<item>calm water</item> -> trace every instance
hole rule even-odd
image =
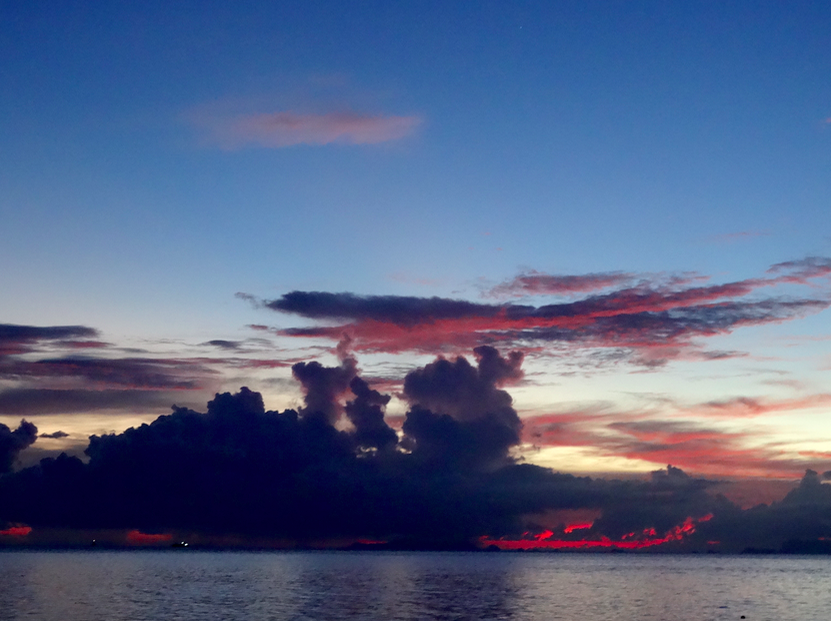
[[[0,619],[34,619],[74,621],[239,619],[244,620],[284,620],[370,619],[389,620],[462,619],[573,620],[577,621],[640,620],[688,621],[733,619],[791,621],[831,619],[831,558],[811,557],[660,556],[481,553],[386,553],[338,552],[258,553],[174,551],[74,552],[0,552]]]

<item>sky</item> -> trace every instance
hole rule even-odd
[[[495,475],[555,488],[568,477],[586,484],[583,499],[504,511],[548,542],[585,529],[556,530],[589,523],[597,537],[641,533],[637,541],[679,541],[704,521],[713,532],[730,530],[724,507],[746,512],[762,501],[780,513],[810,492],[826,498],[823,473],[831,472],[831,225],[831,51],[831,7],[821,2],[413,2],[147,2],[140,5],[9,2],[0,3],[0,466],[13,511],[0,517],[0,534],[71,526],[32,508],[24,491],[50,460],[67,451],[66,477],[138,476],[114,456],[121,450],[152,471],[207,457],[195,448],[224,446],[220,403],[249,413],[276,443],[287,447],[340,446],[344,460],[313,463],[376,490],[439,462],[466,475],[468,497],[423,473],[434,489],[421,500],[448,522],[436,499],[457,493],[470,501],[464,514],[479,531],[447,531],[501,542],[519,527],[476,519]],[[122,514],[93,519],[79,509],[73,528],[116,528],[149,536],[229,530],[239,515],[205,525],[150,516],[175,510],[121,498]],[[373,527],[317,528],[313,537],[423,537],[400,515],[390,521],[343,506],[344,523]],[[680,499],[658,528],[645,517],[625,533],[614,509],[670,485]],[[150,458],[162,436],[143,424],[160,421],[214,439],[176,444],[178,456]],[[262,477],[275,463],[258,461],[257,434],[242,434],[225,449],[248,455]],[[297,539],[297,523],[270,529],[245,521],[245,533]],[[307,471],[289,486],[298,504]],[[372,477],[350,460],[378,461]],[[279,511],[270,505],[241,503],[252,512]],[[211,462],[219,477],[243,472]],[[378,492],[377,505],[403,502]],[[763,537],[742,544],[773,545]]]

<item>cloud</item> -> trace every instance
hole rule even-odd
[[[747,548],[752,549],[803,553],[807,552],[828,551],[827,541],[831,533],[831,525],[827,519],[831,506],[831,486],[822,484],[817,472],[809,469],[805,473],[798,487],[787,494],[781,501],[766,505],[760,505],[741,512],[737,507],[726,506],[700,533],[701,538],[723,542],[721,547],[727,551],[740,551]]]
[[[691,413],[707,416],[720,417],[728,419],[754,417],[770,413],[785,412],[831,405],[831,393],[819,393],[798,398],[774,400],[758,398],[742,397],[707,402],[691,409]]]
[[[316,361],[308,362],[299,362],[292,366],[292,376],[299,381],[303,387],[305,407],[301,409],[301,413],[309,415],[323,415],[331,424],[338,419],[342,410],[340,406],[339,399],[349,388],[357,372],[356,360],[347,356],[339,367],[326,367]]]
[[[354,433],[335,429],[324,417],[293,412],[265,412],[259,395],[243,388],[237,395],[219,394],[202,414],[181,408],[147,425],[118,434],[92,437],[88,448],[89,464],[64,455],[41,461],[40,465],[0,478],[0,520],[42,528],[116,528],[147,533],[182,532],[220,535],[271,536],[302,542],[322,538],[342,537],[409,540],[420,546],[468,545],[481,535],[497,536],[524,528],[522,515],[557,508],[603,505],[623,490],[616,486],[559,474],[537,467],[505,461],[498,469],[481,469],[481,460],[458,460],[459,452],[491,451],[486,443],[470,441],[472,437],[493,432],[493,420],[484,415],[468,422],[439,415],[443,427],[456,431],[443,438],[447,452],[391,451],[363,452]],[[359,386],[356,399],[368,397]]]
[[[311,145],[346,144],[356,145],[377,144],[400,139],[412,134],[423,120],[418,116],[373,115],[347,111],[318,114],[287,110],[269,113],[221,117],[198,114],[190,114],[191,121],[205,133],[205,142],[231,150],[251,146],[270,148],[283,148],[302,144]]]
[[[211,346],[227,350],[237,350],[242,349],[243,343],[239,341],[233,341],[219,339],[215,339],[201,344],[207,346]]]
[[[542,347],[558,343],[587,348],[610,348],[627,352],[631,360],[650,367],[684,355],[692,356],[698,347],[696,339],[727,334],[740,327],[787,321],[831,306],[828,292],[811,298],[795,298],[766,292],[780,285],[810,284],[831,274],[831,259],[813,257],[779,264],[768,270],[773,276],[712,285],[695,285],[696,278],[644,279],[634,285],[628,284],[629,275],[591,275],[570,281],[560,275],[550,282],[537,273],[531,283],[520,281],[507,284],[507,290],[561,286],[574,288],[619,284],[624,286],[571,301],[537,306],[510,303],[488,304],[452,299],[293,291],[273,300],[258,302],[265,308],[327,323],[328,325],[283,329],[279,334],[296,337],[317,337],[340,340],[345,334],[352,338],[357,352],[393,352],[450,353],[481,345],[499,345],[507,347]]]
[[[740,477],[793,478],[809,467],[826,468],[831,466],[831,457],[823,455],[785,453],[780,446],[759,441],[752,430],[728,431],[690,421],[669,420],[652,411],[610,411],[576,410],[523,418],[525,441],[539,447],[588,447],[604,456],[644,461],[656,464],[672,463],[694,472],[722,476],[726,473]],[[671,415],[686,413],[682,408],[676,408]]]
[[[6,425],[0,423],[0,475],[10,471],[18,454],[23,450],[35,442],[37,438],[37,427],[32,423],[22,420],[18,428],[13,431]]]
[[[440,358],[422,368],[408,373],[404,380],[403,395],[412,405],[403,426],[406,437],[405,445],[417,456],[433,462],[463,464],[469,467],[491,467],[505,463],[510,448],[519,444],[522,424],[512,405],[512,399],[509,393],[497,387],[521,377],[522,353],[513,352],[505,359],[492,347],[482,346],[473,350],[479,363],[474,368],[463,356],[451,361]]]
[[[262,542],[264,536],[285,545],[370,539],[407,547],[459,547],[485,541],[504,547],[530,547],[521,541],[539,541],[538,547],[620,547],[672,546],[676,549],[701,549],[717,538],[729,552],[749,545],[787,547],[794,535],[812,541],[831,535],[827,517],[831,487],[821,484],[817,473],[809,470],[798,489],[773,506],[745,511],[709,491],[714,484],[671,466],[655,471],[648,480],[615,481],[577,477],[518,462],[507,450],[518,443],[521,425],[504,386],[521,379],[521,356],[485,347],[477,349],[475,366],[465,358],[437,359],[405,376],[403,397],[409,402],[401,442],[383,419],[388,399],[357,374],[356,362],[341,349],[341,365],[332,368],[305,364],[299,374],[305,383],[306,405],[300,411],[266,412],[261,395],[244,387],[237,394],[217,394],[204,413],[182,408],[124,433],[90,437],[86,462],[64,455],[42,460],[38,465],[0,476],[0,527],[31,528],[32,542],[43,529],[121,529],[124,544],[136,543],[139,534],[188,536]],[[634,421],[609,427],[640,442],[674,445],[711,439],[705,430],[664,423]],[[0,438],[12,439],[5,453],[10,459],[37,436],[34,426],[23,422],[18,430],[0,429]],[[575,529],[559,519],[566,513],[595,516]],[[353,427],[340,424],[343,411]]]
[[[83,326],[50,326],[44,327],[8,324],[0,324],[0,356],[20,354],[30,351],[37,345],[44,342],[69,341],[73,342],[79,339],[83,339],[79,344],[86,342],[94,346],[100,346],[100,342],[88,340],[98,338],[98,332],[91,328]]]
[[[198,389],[202,380],[212,372],[199,361],[178,359],[120,358],[63,357],[43,359],[35,361],[16,360],[0,362],[0,377],[11,378],[26,378],[42,380],[48,378],[73,378],[83,381],[86,388],[125,387],[154,390],[191,390]]]
[[[502,284],[498,285],[486,293],[487,297],[521,297],[529,295],[568,295],[599,290],[628,283],[633,280],[633,275],[621,272],[613,272],[578,275],[550,275],[535,271],[530,271]]]
[[[11,388],[0,391],[0,414],[7,415],[22,416],[76,413],[84,413],[96,410],[124,410],[135,411],[142,408],[153,408],[166,407],[175,401],[174,393],[164,391],[120,390],[113,389],[101,390],[72,389]]]
[[[60,439],[64,438],[69,437],[69,434],[60,430],[50,433],[41,433],[38,437],[42,438],[51,439]]]
[[[385,450],[395,446],[398,441],[398,437],[394,430],[388,426],[384,419],[384,409],[389,402],[391,397],[370,388],[368,382],[357,376],[350,381],[350,389],[356,398],[346,404],[345,409],[346,415],[355,428],[355,440],[358,445],[365,448],[374,448],[380,450]]]
[[[295,291],[286,294],[275,300],[265,302],[264,306],[273,310],[314,319],[348,319],[367,320],[389,323],[399,326],[414,326],[422,323],[445,319],[457,319],[469,317],[494,317],[500,313],[500,307],[457,300],[451,300],[437,297],[425,298],[402,296],[360,296],[348,293],[307,292]]]
[[[812,256],[803,259],[779,263],[772,266],[768,271],[770,274],[781,274],[776,277],[778,281],[799,284],[805,284],[809,279],[827,277],[831,276],[831,258],[825,257]]]

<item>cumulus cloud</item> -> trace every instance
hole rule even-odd
[[[32,423],[22,420],[17,429],[12,430],[7,426],[0,423],[0,474],[10,471],[18,454],[23,450],[35,442],[37,438],[37,427]]]
[[[16,431],[0,428],[5,473],[0,478],[0,525],[25,525],[36,539],[41,529],[121,529],[128,544],[132,532],[203,537],[269,538],[287,545],[317,541],[384,540],[394,546],[453,547],[489,544],[505,547],[608,547],[635,548],[662,545],[694,550],[717,538],[725,549],[776,544],[784,549],[794,534],[811,541],[831,535],[826,518],[831,488],[810,470],[797,490],[776,505],[744,511],[711,492],[712,483],[671,466],[654,472],[648,480],[614,481],[567,475],[517,461],[507,450],[519,444],[521,425],[505,387],[521,379],[521,356],[483,347],[475,351],[476,365],[465,358],[437,359],[405,376],[403,397],[409,402],[401,442],[383,418],[389,398],[359,376],[354,358],[344,354],[335,368],[306,363],[297,375],[307,394],[302,410],[266,411],[260,394],[243,387],[237,394],[217,394],[203,413],[175,406],[172,413],[122,433],[91,437],[86,452],[88,463],[65,455],[42,460],[39,465],[10,473],[10,461],[38,435],[34,426],[24,422]],[[688,433],[683,429],[631,423],[627,432],[666,440],[669,435]],[[565,514],[592,516],[575,526],[560,519]],[[344,414],[353,426],[341,425]]]
[[[249,146],[256,146],[268,148],[283,148],[302,144],[311,145],[346,144],[356,145],[377,144],[400,139],[412,134],[422,122],[421,116],[406,116],[367,114],[350,111],[333,112],[321,114],[285,110],[268,113],[220,117],[201,114],[191,115],[192,122],[205,133],[205,141],[225,149],[237,149]]]
[[[521,356],[484,348],[476,350],[476,366],[463,358],[436,361],[412,372],[405,381],[405,396],[410,401],[401,446],[382,416],[388,399],[356,374],[354,360],[345,356],[337,368],[305,364],[299,374],[305,384],[307,403],[300,411],[266,412],[260,395],[243,387],[238,394],[217,394],[203,414],[181,407],[149,424],[117,434],[92,437],[86,452],[89,464],[64,455],[0,479],[0,519],[41,528],[117,528],[147,532],[227,533],[288,538],[301,542],[320,537],[373,537],[437,546],[469,544],[478,537],[518,532],[525,527],[524,516],[554,508],[601,507],[616,495],[617,487],[516,462],[506,452],[518,442],[520,423],[507,392],[498,387],[519,380]],[[353,429],[338,429],[336,401],[350,398],[341,409],[353,424]],[[463,408],[464,397],[471,399],[471,408]]]
[[[474,349],[479,364],[474,368],[463,356],[451,361],[441,358],[420,369],[408,373],[404,380],[403,395],[414,406],[408,413],[403,427],[409,447],[417,457],[442,464],[452,463],[469,467],[491,467],[505,463],[510,448],[520,443],[521,420],[512,406],[512,399],[509,393],[497,387],[521,377],[522,354],[514,351],[505,359],[492,347],[483,346]]]

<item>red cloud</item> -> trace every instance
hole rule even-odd
[[[4,530],[0,530],[0,536],[24,537],[28,535],[32,532],[32,528],[28,526],[13,526]]]
[[[452,299],[393,296],[360,296],[348,293],[291,292],[275,300],[258,302],[260,306],[318,321],[339,321],[341,325],[283,329],[279,334],[297,337],[320,337],[338,340],[348,334],[356,351],[398,353],[408,351],[427,353],[452,353],[483,344],[528,347],[562,344],[574,347],[624,349],[639,363],[650,367],[695,351],[698,338],[730,333],[738,327],[785,321],[829,307],[830,299],[795,299],[783,296],[749,297],[760,290],[784,284],[809,284],[810,280],[831,275],[831,260],[811,258],[775,265],[768,271],[776,276],[708,286],[689,286],[694,279],[680,278],[650,282],[643,278],[639,284],[569,302],[538,306],[511,304],[484,304]],[[584,291],[626,283],[632,276],[625,274],[598,274],[582,276],[550,276],[534,273],[505,285],[507,291]]]
[[[697,524],[711,520],[714,515],[708,514],[698,518],[688,517],[685,521],[666,532],[663,536],[659,537],[653,528],[646,529],[640,533],[633,532],[623,536],[620,540],[613,540],[605,536],[598,536],[594,538],[570,539],[560,539],[552,538],[554,532],[547,530],[524,539],[513,540],[507,539],[493,539],[486,537],[480,538],[480,543],[483,547],[494,546],[504,550],[557,549],[582,549],[605,548],[628,550],[648,548],[672,542],[682,541],[696,531]],[[592,527],[590,525],[579,525],[579,529]],[[578,528],[564,531],[569,534]]]
[[[208,141],[226,149],[235,149],[253,145],[270,148],[280,148],[303,144],[310,145],[325,145],[334,143],[349,144],[376,144],[403,138],[413,133],[422,120],[419,116],[390,116],[361,114],[349,111],[320,114],[304,113],[292,111],[280,111],[269,113],[237,116],[232,118],[211,118],[203,116],[193,117],[194,122],[208,132]]]
[[[633,276],[629,274],[616,272],[579,275],[550,275],[535,271],[531,271],[495,287],[488,292],[488,296],[499,297],[507,296],[514,297],[519,297],[527,295],[557,295],[582,293],[599,290],[631,281]]]
[[[821,393],[793,399],[773,400],[743,397],[720,401],[712,401],[690,409],[693,413],[716,417],[731,418],[742,418],[759,416],[768,413],[789,411],[805,409],[831,404],[831,393]]]
[[[594,448],[604,455],[645,461],[660,465],[671,463],[684,469],[703,474],[722,476],[796,478],[808,468],[823,470],[831,469],[831,458],[820,454],[789,455],[776,446],[768,445],[747,447],[753,436],[751,432],[740,433],[702,427],[694,424],[675,421],[647,419],[646,414],[610,413],[581,419],[579,413],[568,413],[563,416],[551,415],[524,418],[523,438],[537,446],[577,446]]]
[[[144,533],[138,530],[132,530],[127,533],[126,538],[127,542],[134,544],[145,545],[161,544],[171,542],[173,538],[171,534],[166,533],[160,534],[150,534]]]

